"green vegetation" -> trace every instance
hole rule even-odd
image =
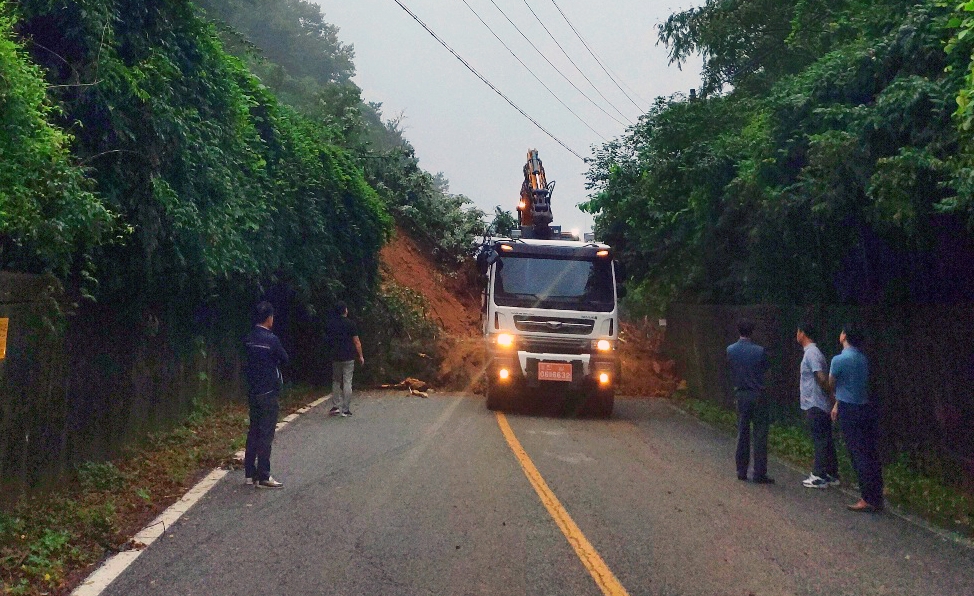
[[[950,470],[932,471],[924,474],[917,471],[921,466],[904,454],[900,454],[894,461],[884,466],[885,493],[889,501],[939,526],[974,538],[974,498],[950,482]],[[814,451],[809,433],[805,428],[787,423],[774,422],[769,433],[769,452],[803,468],[811,469]],[[708,401],[677,395],[677,405],[694,416],[724,431],[736,431],[736,416],[734,412]],[[840,475],[848,483],[854,482],[855,477],[850,458],[840,434],[836,428]]]
[[[346,150],[362,169],[369,184],[379,195],[399,224],[415,238],[428,244],[443,265],[454,267],[469,253],[470,239],[483,231],[485,214],[472,206],[470,198],[450,193],[448,181],[440,174],[433,175],[420,169],[413,148],[403,136],[399,118],[384,122],[380,105],[361,101],[360,90],[349,80],[354,73],[352,49],[339,42],[336,28],[326,23],[319,7],[304,0],[234,0],[230,2],[201,0],[200,4],[208,14],[222,23],[221,36],[228,48],[247,63],[248,67],[284,101],[312,120],[326,124],[331,131],[329,139]]]
[[[108,241],[116,228],[116,219],[95,194],[82,168],[75,165],[70,155],[72,137],[52,122],[59,110],[49,99],[42,72],[30,59],[13,34],[15,18],[11,5],[5,2],[0,5],[0,143],[0,267],[26,270],[45,269],[65,274],[76,257],[89,257],[89,252],[75,253],[78,246],[89,246]]]
[[[401,380],[409,376],[425,379],[434,379],[438,372],[438,359],[434,357],[441,334],[439,328],[430,318],[428,304],[420,294],[391,282],[387,282],[376,297],[369,318],[359,324],[363,339],[367,337],[371,344],[384,346],[382,350],[369,354],[369,366],[356,373],[356,382],[373,385]]]
[[[471,238],[482,232],[484,215],[465,196],[450,194],[445,178],[422,171],[396,121],[383,122],[379,105],[365,104],[350,78],[354,71],[351,48],[342,44],[316,4],[301,0],[202,2],[206,15],[189,3],[172,0],[94,0],[82,3],[50,0],[3,3],[0,25],[4,93],[3,172],[0,176],[0,265],[4,270],[59,273],[69,289],[86,294],[122,313],[186,322],[176,334],[193,335],[187,314],[202,307],[234,312],[276,284],[289,287],[297,307],[314,312],[340,298],[366,310],[377,287],[377,254],[394,221],[433,246],[442,263],[454,265],[468,253]]]
[[[702,93],[694,99],[682,94],[661,100],[622,138],[601,147],[588,176],[595,193],[586,208],[596,214],[597,229],[619,249],[631,275],[634,301],[650,301],[659,312],[672,301],[729,304],[889,303],[970,300],[974,295],[974,279],[959,266],[974,252],[970,222],[967,140],[951,116],[969,64],[973,39],[958,36],[949,55],[943,49],[950,36],[951,9],[934,3],[795,0],[789,2],[709,0],[703,6],[674,15],[660,27],[660,38],[678,64],[698,51],[704,58]]]
[[[354,159],[333,141],[341,133],[281,103],[240,61],[225,52],[213,26],[200,18],[191,3],[163,0],[144,2],[102,0],[89,2],[23,1],[15,28],[35,62],[43,67],[49,88],[40,98],[59,107],[37,113],[74,132],[73,157],[86,168],[65,169],[94,191],[86,196],[65,185],[55,186],[61,200],[74,206],[87,196],[105,205],[131,233],[114,245],[103,236],[74,238],[71,249],[92,260],[93,297],[124,312],[154,311],[154,315],[174,321],[187,305],[213,304],[224,309],[242,296],[257,296],[263,285],[284,282],[295,289],[302,303],[348,296],[362,303],[376,282],[376,255],[392,225],[387,209]],[[39,257],[46,249],[29,223],[10,231],[0,259],[3,269],[37,272],[53,269]],[[65,148],[68,139],[49,125],[47,135]],[[18,179],[45,179],[18,171]],[[68,265],[79,256],[70,252]],[[33,66],[25,74],[42,72]]]

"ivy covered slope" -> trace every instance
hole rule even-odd
[[[13,30],[15,17],[9,3],[0,3],[0,269],[67,272],[76,256],[90,254],[83,250],[78,254],[78,247],[90,247],[105,241],[116,227],[114,217],[94,194],[80,167],[75,166],[70,154],[71,136],[50,122],[57,110],[48,99],[42,72],[32,63],[22,46],[16,42]]]
[[[198,0],[208,17],[216,22],[227,48],[246,63],[250,69],[284,101],[311,119],[326,124],[332,141],[347,150],[355,159],[400,226],[428,246],[445,266],[455,265],[468,254],[472,237],[482,234],[485,214],[474,207],[467,196],[450,193],[448,181],[441,174],[432,174],[421,169],[412,146],[403,136],[400,119],[384,120],[381,104],[363,102],[359,88],[350,80],[354,73],[353,49],[339,41],[339,30],[327,21],[318,4],[304,0]]]
[[[878,303],[974,300],[974,274],[963,267],[974,255],[971,233],[969,132],[960,133],[953,116],[971,57],[971,39],[956,39],[949,53],[944,48],[960,20],[951,6],[900,0],[869,2],[860,0],[708,0],[703,6],[672,15],[659,29],[659,37],[679,64],[698,51],[704,58],[702,91],[698,99],[682,95],[660,100],[624,138],[602,146],[588,174],[594,194],[587,207],[608,239],[620,247],[638,286],[636,293],[661,308],[673,301],[724,303]]]
[[[111,244],[103,237],[80,236],[81,252],[93,256],[95,284],[78,284],[137,311],[146,303],[191,305],[249,295],[266,283],[284,282],[307,297],[363,296],[375,284],[377,253],[392,223],[387,210],[352,156],[333,141],[341,134],[283,105],[240,61],[226,52],[214,29],[190,2],[174,0],[93,0],[86,1],[26,0],[20,3],[16,31],[47,75],[50,95],[62,109],[39,112],[74,134],[72,161],[83,166],[94,187],[88,196],[66,185],[57,186],[61,202],[75,203],[82,198],[117,215],[123,236]],[[64,166],[65,176],[83,189],[80,170]],[[23,244],[31,238],[29,226],[12,241]],[[18,268],[5,249],[3,268]],[[65,148],[67,137],[46,133]]]

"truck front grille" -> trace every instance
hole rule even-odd
[[[553,338],[521,337],[518,342],[518,350],[534,353],[567,354],[585,354],[591,352],[591,341],[587,339]]]
[[[514,316],[515,328],[521,331],[568,334],[577,335],[589,335],[594,331],[595,320],[538,316]]]

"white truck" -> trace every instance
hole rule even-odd
[[[518,207],[520,229],[509,238],[488,238],[477,257],[481,272],[486,276],[482,300],[483,331],[487,344],[487,408],[508,409],[529,395],[577,395],[583,398],[581,413],[604,417],[611,416],[621,366],[617,354],[619,326],[618,299],[621,295],[611,248],[606,244],[582,241],[551,226],[550,193],[537,152],[528,153],[522,199]],[[543,191],[542,225],[538,225],[537,213],[531,213],[538,191]]]

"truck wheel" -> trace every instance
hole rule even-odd
[[[509,408],[510,403],[509,390],[498,385],[498,384],[488,376],[486,392],[486,405],[489,410],[503,410]]]
[[[583,413],[587,415],[602,418],[610,418],[614,408],[614,390],[610,389],[594,389],[589,392]]]

